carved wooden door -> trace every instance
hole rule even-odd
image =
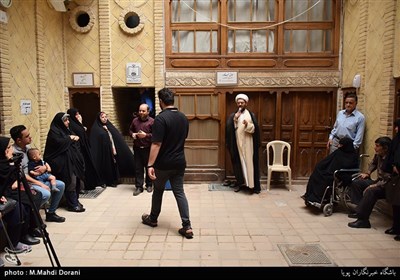
[[[285,127],[285,119],[290,119],[289,115],[295,115],[295,128],[292,146],[293,177],[297,178],[308,177],[314,169],[316,163],[327,155],[326,144],[328,140],[329,133],[334,122],[335,113],[333,109],[334,107],[333,92],[297,92],[289,95],[283,99],[283,108],[287,100],[293,107],[293,111],[284,110],[282,117],[282,126]]]

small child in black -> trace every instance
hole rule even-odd
[[[36,148],[33,148],[29,149],[27,154],[29,159],[28,164],[28,169],[29,175],[36,179],[36,180],[40,181],[44,183],[47,181],[49,181],[51,185],[51,191],[54,192],[59,192],[59,190],[56,186],[56,178],[55,176],[50,174],[51,170],[51,169],[48,163],[42,160],[40,151]],[[46,170],[44,173],[40,173],[40,171],[37,171],[36,168],[38,166],[46,166]]]

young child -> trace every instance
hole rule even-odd
[[[40,151],[36,148],[32,148],[30,149],[29,149],[27,154],[29,159],[28,166],[29,175],[38,180],[44,183],[44,182],[49,181],[51,185],[51,191],[54,192],[59,192],[59,190],[56,186],[56,178],[55,176],[50,174],[51,170],[51,169],[48,163],[42,160]],[[46,170],[44,173],[40,173],[40,171],[36,171],[36,166],[46,166]]]

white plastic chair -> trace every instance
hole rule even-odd
[[[285,184],[289,191],[291,191],[291,177],[290,158],[291,148],[290,144],[284,141],[275,140],[268,143],[266,147],[267,157],[268,174],[267,183],[267,191],[271,190],[270,189],[270,185],[271,177],[272,172],[284,172]],[[287,159],[285,164],[284,160],[284,154],[286,149],[287,151]],[[286,185],[286,173],[288,174],[289,186]],[[270,161],[271,157],[273,159]]]

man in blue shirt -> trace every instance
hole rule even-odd
[[[354,93],[350,93],[345,96],[345,109],[338,112],[335,123],[329,137],[327,144],[327,149],[330,149],[330,154],[338,148],[338,144],[340,139],[347,136],[353,140],[354,147],[358,152],[362,143],[364,134],[365,126],[365,117],[361,112],[356,109],[357,103],[357,95]]]

